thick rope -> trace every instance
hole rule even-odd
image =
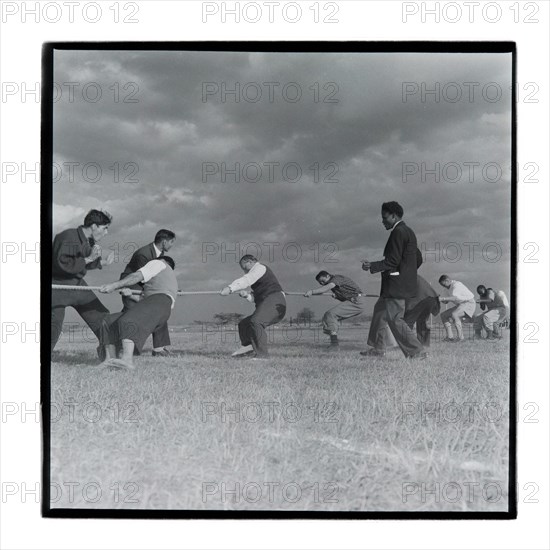
[[[68,285],[52,284],[52,289],[55,290],[84,291],[99,291],[101,287],[99,286],[90,286]],[[178,291],[177,296],[201,295],[220,295],[219,291]],[[283,291],[286,296],[304,296],[304,292],[291,292]],[[375,294],[363,294],[360,296],[370,298],[379,298],[379,295]],[[137,295],[142,294],[142,291],[136,290],[132,290],[132,294]],[[314,296],[318,296],[331,297],[331,295],[327,293],[320,295],[311,295]],[[476,303],[484,303],[484,300],[476,300]]]
[[[90,286],[68,285],[52,284],[52,290],[86,291],[99,291],[101,287],[99,286]],[[178,291],[177,296],[193,295],[219,295],[219,291]],[[303,296],[304,292],[288,292],[284,291],[284,295],[295,296]],[[378,298],[380,295],[368,294],[362,294],[363,297]],[[142,293],[140,290],[132,290],[132,294],[138,295]],[[321,296],[330,296],[330,294],[318,295]]]
[[[304,296],[304,292],[291,292],[283,291],[285,295],[296,296]],[[379,295],[369,294],[361,294],[362,297],[364,297],[379,298]],[[333,296],[329,293],[324,293],[326,294],[313,295],[311,296],[320,296],[331,297]]]
[[[69,285],[65,285],[53,284],[52,287],[53,290],[59,290],[82,291],[98,291],[102,288],[99,286],[89,286]],[[178,291],[178,296],[189,295],[218,295],[220,291]],[[136,290],[132,290],[132,294],[137,295],[142,294],[142,291]]]
[[[88,286],[72,285],[68,285],[52,284],[52,289],[55,290],[83,291],[99,291],[101,287],[99,286]],[[138,290],[132,290],[132,294],[136,294],[137,295],[143,293]]]

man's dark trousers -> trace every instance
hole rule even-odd
[[[416,331],[417,337],[421,344],[426,347],[430,347],[430,338],[431,330],[427,327],[427,322],[431,314],[434,314],[434,311],[439,311],[438,301],[437,297],[430,296],[423,299],[419,302],[411,309],[405,311],[405,322],[412,328],[416,322]]]
[[[262,303],[256,304],[255,312],[252,315],[245,318],[240,321],[238,326],[241,343],[244,346],[252,345],[257,355],[261,357],[268,355],[268,343],[267,334],[265,328],[277,323],[284,318],[286,311],[286,301],[282,292],[275,292],[266,296]]]
[[[412,328],[404,320],[405,315],[406,299],[386,298],[382,298],[385,303],[386,314],[391,331],[401,349],[406,357],[411,357],[423,351],[423,347]]]
[[[382,352],[386,352],[386,338],[388,323],[385,302],[384,298],[380,297],[375,304],[370,325],[367,344],[372,347],[377,351]]]
[[[161,348],[166,346],[170,346],[171,342],[170,340],[168,324],[164,323],[153,332],[153,348]],[[135,301],[128,297],[122,296],[123,307],[124,305],[122,312],[123,314],[129,311],[140,303]],[[139,284],[129,288],[137,290],[144,290]],[[135,349],[136,354],[139,354],[137,345]]]
[[[74,308],[90,328],[99,340],[103,318],[110,313],[93,292],[89,291],[67,290],[52,290],[51,317],[51,351],[53,351],[61,334],[65,313],[65,308],[70,306]],[[53,284],[79,285],[84,287],[88,286],[83,279],[73,279],[60,281],[52,280]]]
[[[170,296],[163,294],[155,294],[145,298],[139,302],[135,302],[136,306],[131,311],[121,312],[107,316],[103,324],[102,339],[102,344],[117,344],[124,339],[132,340],[135,344],[135,348],[140,354],[148,337],[160,326],[166,324],[171,314],[171,308],[172,302]]]

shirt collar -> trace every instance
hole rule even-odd
[[[396,222],[392,228],[391,231],[393,231],[397,225],[403,221],[404,220],[400,220]]]
[[[161,254],[163,252],[157,247],[155,243],[153,243],[153,247],[154,247],[156,254],[157,259]]]

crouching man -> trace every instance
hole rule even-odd
[[[220,294],[224,296],[239,291],[240,296],[255,303],[255,310],[253,314],[241,320],[238,326],[241,343],[241,348],[231,355],[235,357],[256,353],[253,358],[263,359],[268,357],[268,341],[266,328],[279,322],[284,318],[286,311],[286,300],[281,286],[270,268],[262,264],[252,255],[244,255],[240,260],[240,266],[245,275],[237,279],[221,290]],[[249,286],[252,292],[245,291]]]
[[[429,282],[419,275],[417,275],[417,295],[407,299],[404,320],[412,328],[416,323],[416,328],[417,338],[424,347],[429,347],[431,331],[427,323],[430,315],[436,316],[440,314],[441,308],[438,295]]]
[[[106,360],[104,366],[126,369],[134,369],[133,360],[134,348],[141,352],[148,337],[165,324],[168,320],[174,307],[178,290],[178,282],[174,272],[175,266],[174,260],[168,256],[163,257],[149,261],[146,265],[119,281],[102,286],[99,292],[110,293],[123,288],[124,296],[131,296],[138,302],[135,307],[110,317],[104,324],[102,335],[102,342],[106,347]],[[128,288],[139,283],[143,283],[143,291],[141,296],[132,295],[132,291]],[[122,355],[121,359],[116,358],[116,342],[122,342]]]
[[[347,277],[342,275],[333,275],[325,271],[320,271],[315,277],[321,288],[305,291],[304,296],[308,298],[313,295],[319,295],[331,292],[334,298],[340,302],[339,304],[326,311],[322,320],[323,328],[323,332],[330,336],[330,349],[335,350],[339,349],[338,335],[338,331],[341,320],[348,319],[364,313],[365,304],[362,297],[362,290],[354,281]]]
[[[446,289],[446,296],[440,296],[438,300],[442,303],[446,303],[450,302],[454,304],[452,308],[441,312],[440,317],[446,331],[446,337],[442,340],[445,342],[464,342],[464,338],[462,326],[462,317],[469,321],[473,320],[476,307],[474,295],[463,283],[452,279],[446,275],[442,275],[439,279],[440,285]],[[455,324],[457,335],[456,339],[453,338],[453,334],[451,322]]]
[[[485,312],[475,317],[474,322],[475,338],[478,339],[482,338],[482,328],[487,332],[487,340],[502,339],[499,329],[500,324],[510,317],[510,305],[507,296],[503,291],[485,287],[484,285],[479,285],[476,290],[480,297],[480,308]]]

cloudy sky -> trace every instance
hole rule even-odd
[[[241,274],[233,251],[255,253],[272,268],[286,290],[301,291],[316,286],[314,275],[321,269],[350,276],[368,293],[378,293],[380,278],[361,271],[361,258],[380,259],[388,235],[380,221],[380,204],[395,199],[406,209],[404,219],[415,230],[421,249],[430,251],[420,272],[435,288],[440,274],[447,273],[474,289],[480,283],[510,291],[511,54],[307,53],[56,51],[55,60],[56,100],[54,104],[54,232],[79,225],[89,208],[104,208],[114,216],[112,226],[101,246],[117,251],[117,263],[102,271],[88,273],[89,285],[116,280],[133,250],[151,241],[158,228],[172,228],[179,238],[171,254],[175,259],[181,290],[217,290]],[[236,297],[185,298],[174,315],[174,323],[205,319],[220,311],[248,311],[251,306]],[[332,303],[329,299],[288,298],[290,315],[307,305],[320,312]],[[120,304],[117,297],[103,300],[115,312]],[[438,168],[439,182],[429,171]],[[439,89],[437,96],[420,92]],[[230,171],[240,166],[239,179]],[[240,90],[238,102],[230,90]],[[410,93],[403,99],[403,84]]]

